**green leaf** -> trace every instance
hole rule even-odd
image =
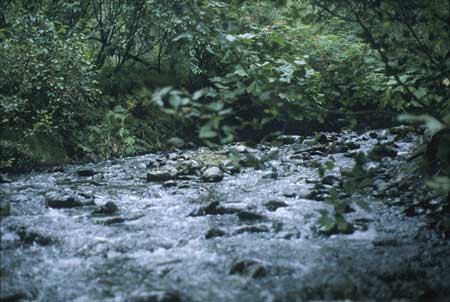
[[[202,139],[208,139],[213,138],[217,136],[217,133],[210,128],[210,127],[206,125],[201,127],[199,133],[199,137]]]

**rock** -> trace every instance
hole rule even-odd
[[[316,138],[315,138],[318,143],[323,144],[327,143],[328,142],[328,138],[326,134],[322,133],[318,133],[320,134],[316,135]]]
[[[42,246],[46,246],[54,243],[54,241],[52,238],[48,237],[42,235],[37,232],[28,230],[24,227],[20,227],[17,231],[17,235],[19,236],[20,240],[23,244],[33,244],[35,243]]]
[[[230,274],[236,274],[244,276],[246,276],[254,278],[259,278],[267,276],[267,270],[259,261],[253,260],[243,260],[237,262],[232,266],[230,270]]]
[[[64,166],[55,166],[53,167],[52,167],[48,169],[47,168],[47,173],[52,173],[63,172],[65,171]]]
[[[223,169],[225,171],[231,174],[239,173],[240,171],[240,165],[236,163],[229,159],[227,159],[222,162],[221,166]]]
[[[345,143],[345,147],[346,147],[350,150],[355,150],[360,148],[360,145],[352,141],[346,141]]]
[[[403,137],[407,135],[411,132],[412,132],[412,128],[408,126],[404,125],[400,125],[389,129],[389,133],[393,135],[396,135],[400,137]]]
[[[238,214],[237,214],[240,220],[260,220],[264,218],[264,216],[260,214],[248,211],[239,211]]]
[[[10,215],[11,213],[11,206],[9,201],[3,198],[0,201],[0,217],[6,217]]]
[[[277,137],[276,141],[278,141],[283,144],[292,144],[301,143],[302,137],[297,135],[281,135]]]
[[[174,180],[169,180],[163,183],[163,187],[167,188],[171,187],[175,187],[177,186],[177,182]]]
[[[224,230],[217,228],[212,228],[206,233],[205,238],[205,239],[209,239],[217,237],[221,237],[226,235],[226,232]]]
[[[181,149],[186,146],[186,144],[184,140],[180,138],[176,137],[172,137],[167,140],[167,144],[171,147],[178,148],[176,149]]]
[[[223,172],[220,168],[216,167],[210,167],[203,172],[202,179],[206,182],[217,182],[221,181],[224,177],[224,173]]]
[[[369,135],[370,138],[374,139],[378,139],[379,137],[379,135],[375,132],[370,132]]]
[[[178,170],[175,167],[171,166],[164,166],[164,167],[158,170],[154,170],[147,173],[147,181],[160,182],[176,179],[178,174]]]
[[[288,206],[285,202],[281,201],[273,200],[265,203],[264,206],[270,211],[275,211],[279,208],[283,207],[287,207]]]
[[[217,215],[234,214],[240,211],[238,209],[222,207],[218,201],[213,201],[215,202],[210,202],[207,206],[199,208],[199,209],[190,214],[190,216],[194,216]]]
[[[91,168],[84,168],[76,171],[76,173],[78,176],[85,177],[90,177],[96,175],[98,172]]]
[[[1,293],[0,291],[0,301],[3,302],[13,302],[28,301],[32,300],[32,298],[24,292],[17,291],[7,292],[3,291],[3,288]]]
[[[130,297],[125,301],[127,302],[182,302],[181,295],[176,292],[156,291],[155,291],[147,293],[135,294]]]
[[[374,186],[377,190],[377,191],[381,192],[385,191],[388,187],[388,185],[384,180],[380,179],[376,179],[373,184]]]
[[[238,228],[235,232],[235,234],[250,233],[261,233],[268,232],[270,231],[268,227],[264,225],[252,225],[250,226],[245,226]]]
[[[105,219],[97,221],[96,223],[105,225],[109,225],[121,223],[126,222],[124,221],[128,220],[122,217],[113,217],[111,218]]]
[[[339,186],[340,183],[340,179],[336,176],[332,175],[328,175],[324,177],[323,176],[321,183],[325,185],[329,185],[334,187]]]
[[[194,160],[182,160],[184,161],[180,161],[176,164],[176,168],[178,171],[178,175],[192,175],[196,174],[197,171],[201,169],[202,166],[201,165],[198,161]]]
[[[0,183],[11,183],[12,181],[5,175],[1,173],[0,174]]]
[[[92,214],[97,215],[110,215],[117,212],[118,210],[118,209],[117,205],[113,202],[110,201],[105,204],[98,207],[94,210]]]
[[[397,152],[392,146],[385,144],[380,144],[382,145],[377,145],[369,152],[368,157],[372,160],[380,160],[385,157],[389,157],[393,158],[397,156]]]
[[[78,207],[91,205],[95,205],[93,197],[89,197],[84,195],[68,192],[50,192],[45,195],[46,203],[48,207],[57,209]]]
[[[308,139],[304,139],[302,143],[303,145],[307,145],[312,146],[310,145],[314,145],[318,142],[315,139],[311,138],[306,138]]]
[[[239,153],[247,153],[249,152],[248,148],[244,145],[240,144],[238,144],[232,148],[234,149],[234,150]]]

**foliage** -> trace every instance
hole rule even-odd
[[[10,29],[3,31],[0,47],[1,52],[0,63],[3,67],[0,72],[0,113],[2,117],[1,126],[14,131],[22,130],[27,136],[37,132],[63,133],[80,126],[98,94],[95,78],[95,72],[84,54],[85,44],[85,38],[81,35],[65,35],[65,28],[59,28],[52,22],[40,15],[17,18]]]

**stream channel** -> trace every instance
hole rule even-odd
[[[266,144],[249,147],[239,144],[225,146],[216,152],[203,148],[157,153],[90,164],[65,166],[46,172],[35,172],[13,176],[10,183],[0,184],[0,197],[10,204],[11,214],[1,220],[1,281],[0,301],[85,302],[174,302],[178,301],[207,302],[245,302],[338,301],[450,301],[450,243],[435,236],[419,236],[427,223],[422,215],[409,217],[395,199],[377,193],[377,187],[365,194],[354,194],[351,199],[365,202],[369,208],[351,204],[353,210],[343,216],[352,225],[347,234],[332,231],[324,235],[318,222],[321,208],[332,211],[332,206],[322,200],[327,198],[327,189],[342,186],[342,172],[354,166],[354,152],[368,153],[378,142],[393,142],[393,135],[386,129],[361,133],[349,132],[325,134],[320,142],[311,137],[284,137],[282,145]],[[396,153],[380,162],[369,161],[364,165],[367,169],[384,165],[388,168],[399,164],[409,156],[417,137],[409,135],[392,143]],[[322,178],[318,175],[317,163],[324,164],[334,159],[334,166]],[[230,150],[245,158],[240,169],[227,159]],[[377,186],[388,186],[391,180],[383,179]],[[265,157],[265,162],[248,163],[253,159]],[[222,166],[211,169],[205,174],[206,166]]]

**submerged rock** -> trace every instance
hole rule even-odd
[[[382,144],[380,145],[376,145],[369,153],[369,158],[373,160],[380,160],[384,157],[389,157],[393,158],[397,156],[397,151],[391,146],[386,144]]]
[[[264,218],[264,216],[260,214],[248,211],[239,211],[238,214],[239,219],[242,220],[260,220]]]
[[[176,168],[172,166],[164,166],[164,167],[158,170],[151,171],[147,173],[147,181],[162,182],[175,179],[177,178],[178,172]]]
[[[11,206],[9,201],[4,199],[1,199],[0,202],[0,217],[6,217],[10,215],[11,211]]]
[[[87,196],[83,194],[79,194],[71,192],[50,192],[45,195],[46,203],[48,207],[58,209],[79,207],[83,206],[94,205],[95,203],[92,196]]]
[[[270,230],[267,226],[263,225],[251,225],[249,226],[245,226],[238,228],[235,232],[235,234],[250,233],[262,233],[269,232]]]
[[[176,292],[160,291],[151,291],[153,292],[146,293],[134,294],[127,299],[126,302],[180,302],[184,301],[181,298],[180,294]]]
[[[230,269],[230,274],[236,274],[253,278],[259,278],[267,276],[268,273],[266,268],[258,261],[254,260],[244,260],[236,262]]]
[[[110,201],[105,204],[97,207],[93,212],[92,214],[97,215],[109,215],[114,213],[118,211],[118,209],[117,205],[113,202]]]
[[[176,168],[178,171],[179,176],[180,175],[192,175],[197,174],[197,173],[201,168],[202,167],[200,163],[198,161],[194,160],[183,160],[178,162],[177,161]]]
[[[49,237],[43,235],[39,233],[28,229],[24,227],[20,227],[17,231],[17,235],[19,236],[20,240],[21,243],[26,244],[33,244],[35,243],[42,246],[46,246],[54,243],[56,241],[55,240]]]
[[[297,135],[281,135],[276,138],[276,141],[280,142],[282,144],[292,144],[301,143],[302,139],[302,137]]]
[[[273,201],[269,201],[264,204],[266,208],[270,211],[275,211],[279,208],[283,207],[287,207],[288,205],[286,203],[282,201],[272,200]]]
[[[205,239],[209,239],[217,237],[221,237],[226,235],[226,232],[223,230],[219,228],[212,228],[210,229],[209,229],[205,236]]]
[[[10,183],[11,181],[7,176],[1,173],[0,174],[0,183]]]
[[[217,215],[234,214],[240,211],[237,209],[232,208],[228,208],[220,206],[220,202],[216,201],[210,203],[204,207],[202,207],[190,214],[192,215],[189,216],[196,216]]]
[[[76,173],[78,176],[85,177],[90,177],[96,175],[98,172],[91,168],[84,168],[76,171]]]
[[[204,171],[202,175],[202,179],[206,182],[217,182],[221,181],[224,177],[224,173],[223,172],[220,168],[216,167],[210,167]]]

